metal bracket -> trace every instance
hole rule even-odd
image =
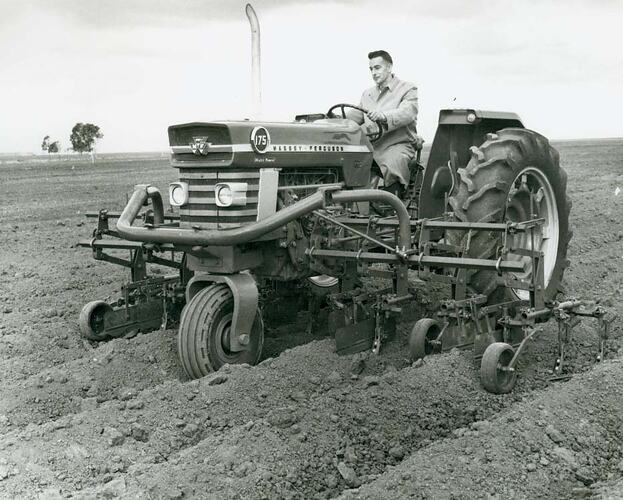
[[[107,233],[109,231],[108,216],[108,210],[104,209],[101,209],[98,214],[98,223],[96,233],[99,235]]]
[[[225,283],[233,293],[234,305],[231,330],[233,334],[229,336],[230,342],[229,350],[236,352],[247,350],[252,329],[258,307],[259,294],[256,282],[252,275],[245,273],[227,275],[201,274],[196,275],[189,280],[186,290],[187,304],[197,292],[205,287],[205,283]]]
[[[145,280],[147,277],[146,265],[144,257],[142,248],[138,248],[131,251],[131,279],[133,283],[138,281]]]
[[[333,205],[333,199],[332,192],[338,191],[342,188],[342,184],[335,184],[337,185],[323,186],[316,191],[321,193],[323,198],[322,203],[322,208],[325,209]]]

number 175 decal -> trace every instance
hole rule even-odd
[[[261,154],[266,153],[271,143],[270,137],[269,133],[265,127],[259,126],[253,129],[251,133],[250,140],[251,145],[255,152]]]

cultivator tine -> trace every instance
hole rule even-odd
[[[382,328],[380,315],[380,311],[377,309],[375,317],[375,324],[374,339],[372,349],[373,354],[379,355],[380,350],[381,346],[382,334]]]
[[[591,317],[597,319],[597,323],[596,332],[598,336],[598,353],[596,357],[596,362],[601,362],[604,358],[605,348],[608,337],[610,323],[616,319],[616,315],[611,313],[601,306],[589,301],[570,299],[570,300],[557,304],[553,309],[554,316],[558,323],[558,356],[553,370],[555,375],[559,375],[562,371],[563,367],[565,350],[566,345],[570,342],[570,333],[572,329],[580,323],[582,317]]]
[[[617,318],[617,314],[609,312],[599,306],[598,321],[599,347],[599,351],[597,361],[600,362],[604,359],[604,355],[605,345],[609,337],[609,332],[610,324]]]
[[[604,321],[603,317],[598,318],[599,326],[598,324],[599,336],[599,349],[597,358],[597,362],[601,362],[603,359],[605,347],[605,343],[608,337],[607,332],[608,334],[608,324]]]
[[[565,351],[565,347],[568,341],[568,325],[558,321],[558,355],[555,361],[553,372],[556,377],[561,373],[564,361]]]

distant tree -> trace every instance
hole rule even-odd
[[[49,151],[50,141],[50,136],[48,135],[46,135],[43,139],[41,146],[42,151]]]
[[[48,149],[48,153],[59,153],[60,151],[60,142],[58,141],[54,141],[53,143],[49,144]]]
[[[101,132],[99,127],[93,124],[87,123],[77,123],[73,128],[71,134],[70,139],[74,151],[82,153],[83,152],[92,152],[95,146],[96,140],[103,138],[103,134]]]

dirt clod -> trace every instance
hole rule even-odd
[[[207,383],[211,386],[215,385],[219,385],[225,383],[228,379],[227,375],[223,374],[217,374],[210,377]]]
[[[375,375],[372,375],[364,377],[363,382],[365,387],[378,386],[380,383],[380,377]]]
[[[112,427],[108,427],[103,430],[103,434],[109,446],[119,446],[123,444],[125,439],[124,435],[120,431]]]
[[[545,431],[548,436],[553,442],[557,444],[561,444],[564,440],[564,439],[561,433],[551,425],[548,425],[545,430]]]
[[[341,476],[345,480],[346,484],[352,487],[359,486],[360,482],[354,469],[350,467],[343,462],[339,462],[337,465],[337,468]]]

